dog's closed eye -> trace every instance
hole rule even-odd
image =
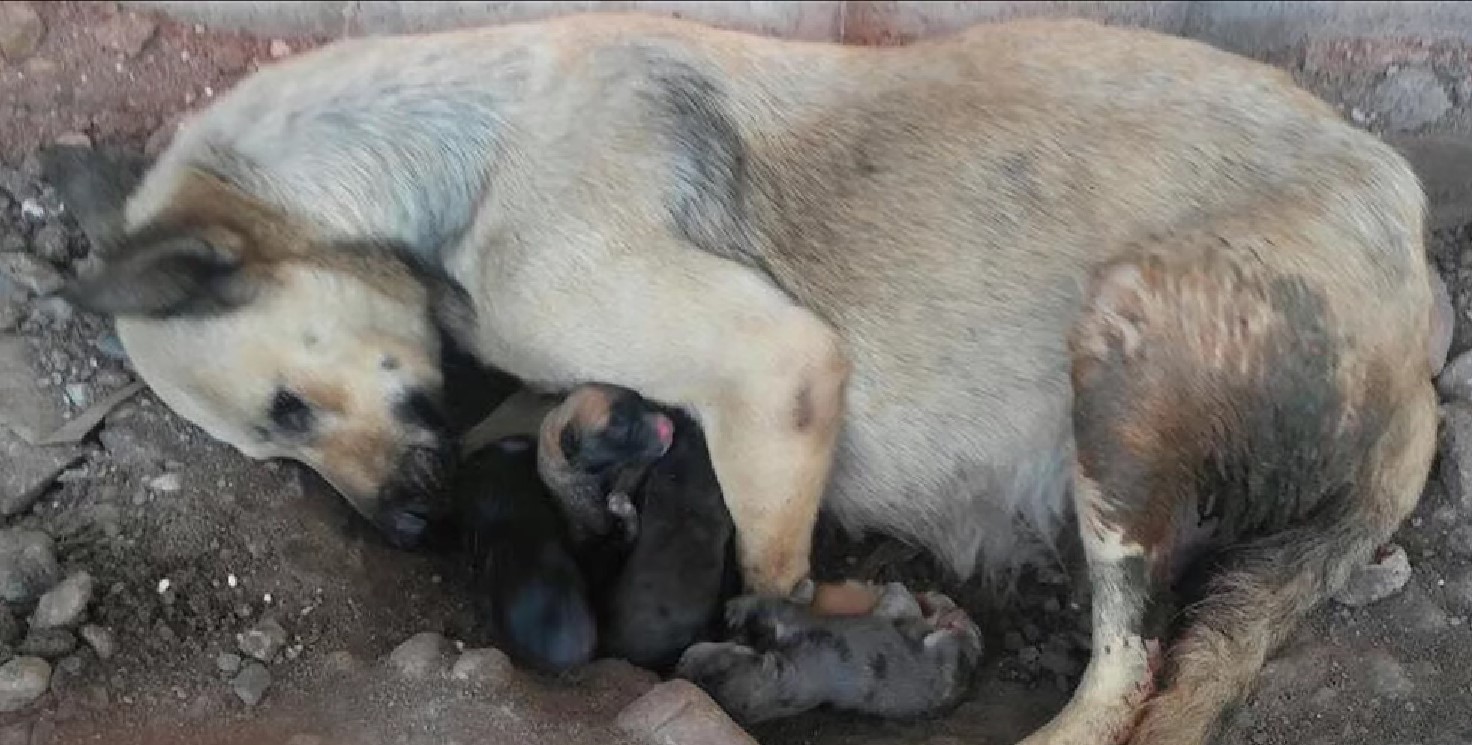
[[[312,429],[314,418],[313,412],[309,404],[298,395],[290,391],[278,388],[275,392],[268,413],[268,417],[274,429],[283,434],[296,435],[306,434]]]

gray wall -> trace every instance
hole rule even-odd
[[[270,2],[207,2],[136,1],[121,4],[158,10],[189,22],[269,36],[331,36],[430,31],[464,26],[527,20],[571,12],[632,10],[677,15],[721,26],[791,38],[869,43],[895,43],[944,32],[979,22],[1038,15],[1075,16],[1146,27],[1200,39],[1245,54],[1262,55],[1307,39],[1407,37],[1472,40],[1472,2],[1272,2],[1163,0],[1143,2],[900,2],[821,0],[810,2],[431,2],[402,1]]]

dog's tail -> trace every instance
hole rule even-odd
[[[1302,618],[1342,587],[1354,569],[1377,554],[1417,503],[1435,448],[1437,415],[1435,394],[1429,383],[1411,391],[1366,457],[1365,482],[1345,486],[1353,492],[1344,499],[1326,501],[1326,509],[1272,535],[1253,540],[1227,552],[1204,588],[1202,599],[1186,611],[1183,628],[1167,656],[1160,693],[1150,702],[1131,743],[1150,745],[1209,742],[1225,712],[1246,696],[1267,659],[1296,629]]]

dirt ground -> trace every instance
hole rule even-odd
[[[0,662],[18,652],[50,658],[49,690],[30,704],[0,715],[0,744],[128,743],[620,743],[611,717],[653,683],[650,675],[604,662],[567,680],[551,681],[502,670],[466,682],[422,675],[386,659],[397,644],[428,630],[473,647],[483,644],[459,592],[460,570],[443,557],[407,554],[384,547],[316,477],[289,463],[252,463],[171,414],[145,390],[129,398],[73,442],[42,447],[30,442],[91,414],[135,379],[106,323],[41,295],[88,258],[88,246],[39,175],[35,148],[59,140],[156,153],[184,113],[207,102],[260,63],[313,45],[308,39],[249,39],[118,12],[104,3],[0,4],[0,118],[0,397],[0,549],[0,564],[17,531],[38,530],[52,537],[57,564],[40,587],[81,569],[95,579],[84,622],[104,630],[111,645],[65,633],[43,651],[36,630],[21,631],[33,600],[15,600],[0,615]],[[1399,537],[1413,570],[1403,590],[1367,607],[1325,606],[1268,667],[1253,698],[1230,718],[1223,744],[1373,742],[1388,745],[1466,745],[1472,738],[1472,636],[1472,495],[1442,487],[1441,463],[1420,507]],[[944,719],[908,724],[818,713],[760,727],[752,734],[769,745],[998,745],[1012,742],[1054,712],[1076,681],[1087,655],[1087,597],[1067,563],[1024,579],[1015,596],[999,600],[975,587],[954,586],[904,546],[876,539],[857,546],[825,533],[819,541],[823,570],[832,575],[906,579],[919,589],[935,584],[963,599],[986,629],[989,662],[970,701]],[[1410,42],[1335,43],[1288,51],[1273,59],[1363,127],[1392,136],[1472,136],[1472,48]],[[1472,348],[1472,210],[1459,214],[1454,193],[1440,207],[1432,249],[1460,321],[1451,355]],[[264,665],[243,657],[238,635],[279,625],[284,635]],[[30,41],[15,38],[15,18],[29,8],[42,30]],[[1461,164],[1433,157],[1428,166],[1459,174]],[[449,665],[458,649],[430,654],[432,664]],[[0,676],[0,703],[15,683]]]

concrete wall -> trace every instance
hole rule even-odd
[[[427,31],[474,25],[530,20],[569,12],[634,10],[681,16],[720,26],[790,38],[874,44],[897,43],[946,32],[975,23],[1027,16],[1073,16],[1145,27],[1200,39],[1243,54],[1262,55],[1307,39],[1412,37],[1472,41],[1472,2],[1277,2],[1156,0],[1141,2],[1030,2],[1023,0],[968,2],[821,0],[806,2],[601,2],[448,2],[384,1],[274,2],[256,0],[207,2],[134,1],[122,5],[159,10],[185,21],[268,36],[336,36]]]

